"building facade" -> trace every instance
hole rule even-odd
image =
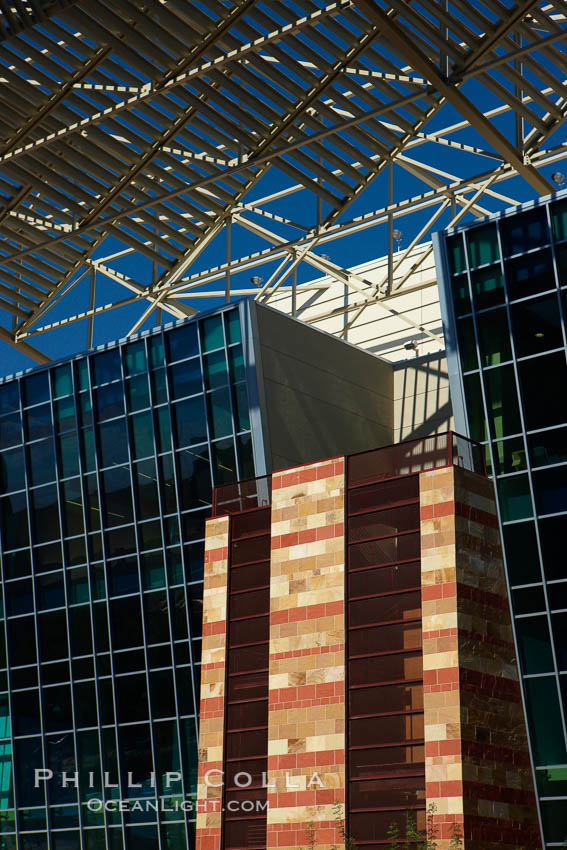
[[[6,850],[184,850],[193,844],[194,812],[180,805],[193,799],[196,785],[205,518],[210,514],[213,487],[271,470],[274,459],[295,462],[311,456],[317,445],[337,451],[343,442],[355,449],[391,439],[391,369],[379,359],[248,301],[188,320],[0,381],[0,548],[3,602],[0,635],[1,775],[0,846]],[[310,416],[322,423],[316,442],[306,429]],[[348,387],[353,370],[361,375],[355,387]],[[118,800],[129,800],[127,810],[119,810]],[[287,355],[287,371],[277,372]]]
[[[567,195],[562,192],[536,203],[528,204],[436,236],[435,247],[447,347],[452,402],[457,429],[484,444],[488,468],[496,483],[499,515],[530,736],[531,755],[535,771],[543,830],[548,846],[562,846],[567,833],[567,567],[561,544],[567,513],[567,323]]]
[[[450,433],[347,457],[343,456],[278,472],[251,485],[220,488],[215,497],[215,515],[206,525],[197,850],[315,847],[322,850],[344,845],[346,834],[363,850],[389,845],[392,826],[404,837],[408,820],[447,850],[457,829],[467,850],[541,846],[492,483],[485,477],[480,447]]]

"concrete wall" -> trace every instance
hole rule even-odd
[[[339,454],[348,454],[392,443],[394,439],[394,372],[390,364],[373,355],[288,317],[271,308],[254,304],[253,315],[259,389],[259,401],[263,420],[267,425],[264,434],[268,468],[279,469]]]
[[[400,362],[394,365],[394,442],[423,437],[431,434],[444,432],[453,428],[452,410],[449,392],[449,382],[445,354],[441,352]]]

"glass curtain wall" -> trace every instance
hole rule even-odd
[[[210,514],[212,486],[254,476],[254,469],[239,308],[231,309],[145,335],[3,382],[0,386],[0,551],[2,563],[0,622],[0,847],[10,850],[180,850],[192,845],[194,813],[180,806],[194,794],[196,779],[196,709],[199,697],[204,521]],[[50,781],[35,782],[34,768],[52,771]],[[115,804],[118,799],[140,802],[121,812]]]
[[[562,536],[567,519],[567,362],[566,358],[567,264],[567,198],[562,198],[439,238],[442,263],[448,275],[440,275],[446,301],[445,316],[448,338],[456,338],[455,352],[449,352],[452,395],[456,410],[457,429],[466,428],[472,438],[484,442],[488,469],[496,481],[505,555],[543,827],[548,846],[563,846],[567,832],[567,565]],[[463,423],[459,422],[459,401],[462,405]]]

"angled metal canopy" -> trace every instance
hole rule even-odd
[[[94,321],[114,310],[114,338],[166,317],[179,318],[246,293],[268,302],[273,293],[296,288],[304,266],[317,268],[371,300],[389,295],[392,285],[394,236],[403,217],[408,252],[434,228],[553,190],[550,174],[567,152],[567,39],[566,3],[499,0],[394,0],[279,0],[0,0],[0,341],[43,363],[43,340],[74,325],[92,345]],[[389,254],[388,275],[378,288],[344,271],[361,257],[353,248],[350,264],[324,254],[337,239],[357,239],[364,230],[373,255]],[[498,190],[508,180],[512,195]]]

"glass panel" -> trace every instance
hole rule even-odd
[[[564,424],[567,420],[567,393],[558,392],[558,388],[567,386],[567,367],[564,353],[558,353],[518,363],[520,385],[522,390],[524,415],[527,429],[530,430]]]
[[[0,444],[4,449],[22,442],[22,427],[21,418],[19,413],[13,413],[2,417],[0,420]]]
[[[476,227],[472,229],[466,234],[470,264],[474,267],[494,262],[500,259],[500,253],[496,225],[491,223],[480,227]]]
[[[487,431],[484,410],[484,402],[482,396],[480,382],[480,378],[478,374],[472,374],[464,377],[463,381],[466,401],[470,433],[472,439],[481,442],[487,438]]]
[[[557,687],[554,677],[538,677],[538,678],[524,680],[526,690],[528,719],[531,732],[532,748],[534,759],[537,765],[544,765],[563,764],[567,762],[567,753],[562,728]]]
[[[243,381],[245,377],[244,357],[243,354],[242,346],[238,345],[229,349],[229,359],[231,380],[234,382]]]
[[[120,359],[120,354],[118,349],[113,349],[90,357],[93,375],[93,383],[95,386],[118,380],[122,377]]]
[[[529,211],[525,211],[513,216],[503,219],[500,226],[504,253],[508,256],[525,252],[549,243],[550,237],[545,207],[540,207]]]
[[[34,440],[51,435],[53,429],[52,426],[51,407],[48,403],[32,409],[25,412],[25,419],[27,435],[29,440]]]
[[[459,343],[459,350],[463,372],[470,371],[478,369],[478,363],[474,325],[472,317],[461,319],[457,323]]]
[[[196,323],[194,322],[169,331],[165,334],[168,353],[169,362],[185,359],[198,354],[198,344]]]
[[[171,394],[173,399],[179,398],[196,394],[202,392],[202,386],[201,367],[199,357],[170,367],[169,371]]]
[[[156,368],[164,365],[165,360],[163,339],[160,333],[148,338],[148,346],[150,363],[151,369]]]
[[[26,497],[24,493],[14,495],[5,497],[0,502],[4,522],[3,527],[3,549],[6,550],[20,548],[27,545],[29,541],[28,532],[28,518]]]
[[[539,525],[545,576],[549,580],[565,578],[564,532],[565,528],[565,516],[559,516],[540,520]]]
[[[79,390],[87,390],[89,387],[89,377],[88,362],[86,358],[76,361],[76,376]]]
[[[140,557],[141,562],[142,580],[144,590],[160,588],[165,586],[165,572],[162,552],[152,552],[154,553],[144,554]]]
[[[521,431],[521,426],[514,371],[513,366],[505,366],[500,368],[484,371],[484,378],[487,400],[488,416],[492,433],[495,438],[510,436]]]
[[[201,321],[200,325],[202,346],[204,351],[210,351],[224,346],[224,341],[221,315],[217,315]]]
[[[185,449],[178,453],[180,477],[181,507],[185,510],[211,504],[212,490],[207,446],[202,446],[191,450]]]
[[[211,448],[212,452],[213,474],[215,486],[219,486],[230,483],[237,480],[236,460],[233,440],[231,438],[212,444]]]
[[[562,466],[534,472],[533,478],[535,502],[538,514],[547,514],[563,512],[567,512],[567,467]]]
[[[236,440],[238,449],[238,455],[240,475],[240,480],[252,479],[255,475],[255,470],[253,454],[252,439],[251,434],[243,434],[237,436]]]
[[[505,300],[504,281],[500,266],[500,264],[492,267],[475,271],[471,273],[471,278],[473,294],[476,308],[478,310],[502,304]]]
[[[422,645],[421,623],[399,623],[394,625],[383,625],[370,628],[352,629],[349,634],[349,641],[350,657],[375,653],[402,650],[420,649]]]
[[[567,238],[567,202],[563,200],[552,204],[550,208],[552,223],[552,230],[555,241],[561,241]]]
[[[200,395],[190,399],[178,403],[173,406],[178,445],[180,446],[191,445],[206,441],[207,437],[206,418],[204,400],[204,396]]]
[[[137,459],[154,455],[154,442],[153,438],[154,432],[152,415],[150,411],[133,415],[130,419],[131,423],[133,440],[133,457]]]
[[[127,467],[120,467],[108,470],[102,474],[104,498],[104,522],[109,527],[129,523],[133,519],[130,475]]]
[[[177,510],[177,504],[174,473],[172,455],[165,455],[159,458],[158,463],[161,486],[161,493],[164,513],[171,513]],[[188,452],[181,452],[181,456],[185,456]],[[187,474],[191,475],[191,471],[187,469]]]
[[[533,516],[533,509],[529,485],[528,474],[522,474],[507,478],[498,480],[499,501],[500,505],[502,521],[504,522],[521,519]]]
[[[358,602],[351,602],[349,607],[352,626],[365,626],[390,621],[416,619],[421,616],[421,592],[409,592],[407,593],[377,597],[371,600],[362,600]]]
[[[55,455],[53,441],[52,439],[48,439],[30,445],[28,451],[31,476],[31,481],[33,486],[47,483],[55,479]]]
[[[556,295],[546,296],[546,297],[514,304],[511,308],[511,315],[516,353],[519,357],[529,355],[556,348],[563,347],[563,338],[560,319],[559,306]]]
[[[526,469],[527,463],[523,437],[519,437],[493,443],[494,457],[496,470],[499,475],[520,471]]]
[[[161,407],[157,409],[157,432],[156,436],[158,452],[162,452],[171,451],[171,427],[169,411],[167,407]]]
[[[124,367],[126,375],[132,375],[147,371],[147,362],[144,342],[143,340],[126,345],[123,349]]]
[[[95,395],[97,415],[99,420],[110,419],[124,414],[124,388],[122,382],[116,382],[95,390]]]
[[[51,374],[52,376],[53,398],[58,398],[72,394],[73,388],[71,368],[71,364],[66,364],[54,369]]]
[[[531,587],[512,591],[512,600],[514,613],[518,615],[522,614],[541,613],[545,608],[545,600],[542,587]]]
[[[247,391],[245,383],[239,383],[233,387],[233,399],[236,421],[236,430],[238,431],[250,429],[250,422],[248,404]]]
[[[59,517],[57,491],[55,485],[50,485],[32,490],[31,509],[33,524],[34,542],[39,543],[45,542],[60,537]]]
[[[92,424],[93,420],[92,411],[92,405],[90,395],[84,392],[79,395],[80,425],[84,426]]]
[[[78,478],[65,482],[62,486],[62,491],[63,497],[62,504],[63,524],[66,537],[83,533],[84,531],[83,508],[83,501],[80,480]]]
[[[149,388],[148,383],[148,378],[146,374],[142,374],[135,377],[126,382],[126,389],[128,401],[128,410],[135,411],[147,408],[150,406]]]
[[[451,274],[457,274],[466,270],[466,260],[464,247],[463,234],[457,234],[447,239],[447,244],[448,258]]]
[[[227,335],[227,339],[229,344],[241,342],[241,331],[239,309],[224,312]]]
[[[20,403],[18,381],[14,381],[0,386],[0,414],[5,414],[9,412],[14,412],[19,411]]]
[[[489,366],[496,365],[512,359],[509,325],[505,308],[503,308],[478,315],[477,319],[482,365]]]
[[[49,400],[49,394],[48,371],[38,373],[28,376],[22,380],[24,405],[26,406],[35,405]]]
[[[128,462],[128,439],[125,419],[120,419],[110,422],[101,424],[99,428],[99,433],[101,453],[101,467],[107,467]]]
[[[547,249],[533,254],[529,254],[507,262],[506,267],[506,273],[508,284],[508,292],[510,300],[514,300],[527,297],[542,292],[554,289],[556,285],[551,252]]]
[[[24,454],[22,447],[9,451],[0,453],[0,494],[23,489],[25,485]]]
[[[71,430],[75,428],[76,422],[76,416],[75,401],[73,397],[54,402],[54,418],[56,430],[60,432]]]
[[[471,302],[470,298],[468,278],[466,274],[462,274],[452,278],[451,285],[452,283],[453,301],[456,315],[458,316],[472,312],[471,311]]]
[[[210,390],[228,384],[228,376],[226,360],[226,355],[224,349],[210,354],[203,356],[203,364],[206,388]]]
[[[148,519],[159,515],[159,502],[155,462],[153,459],[140,462],[133,465],[133,475],[137,499],[139,519]]]
[[[561,613],[552,615],[552,624],[555,641],[555,646],[557,657],[558,668],[563,671],[567,670],[567,613]],[[553,667],[549,667],[536,672],[545,672],[552,671]],[[553,586],[549,588],[553,594]],[[566,680],[565,688],[567,688],[567,680]]]
[[[351,569],[368,566],[379,566],[384,564],[417,559],[420,555],[420,546],[419,533],[413,533],[371,542],[360,543],[349,546],[349,563]]]
[[[230,394],[228,388],[216,390],[208,394],[209,418],[211,430],[211,437],[215,439],[220,437],[227,436],[232,433],[232,420],[230,400]]]

